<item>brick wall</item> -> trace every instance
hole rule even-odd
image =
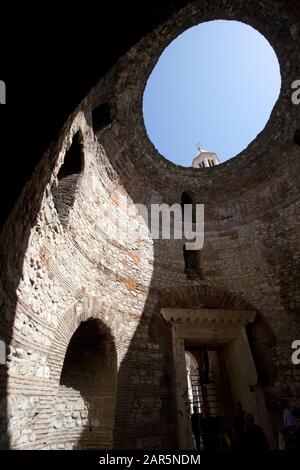
[[[289,398],[292,404],[300,403],[300,369],[291,363],[291,344],[299,333],[299,147],[292,141],[300,111],[290,101],[290,83],[299,76],[299,41],[294,38],[298,19],[286,2],[260,1],[255,9],[251,2],[228,1],[224,2],[194,2],[141,40],[95,87],[69,118],[57,139],[46,153],[23,191],[0,236],[1,270],[0,297],[1,301],[0,336],[9,346],[7,365],[1,366],[1,446],[22,449],[58,448],[66,437],[66,448],[111,446],[100,425],[96,432],[89,432],[87,401],[79,384],[69,387],[59,381],[70,341],[80,324],[95,318],[108,330],[116,353],[117,387],[113,445],[117,448],[171,448],[177,446],[175,383],[170,330],[160,315],[160,307],[174,303],[189,307],[202,304],[223,307],[243,303],[258,311],[258,319],[249,332],[251,345],[275,430],[280,420],[279,398]],[[148,75],[165,46],[180,32],[198,22],[219,17],[244,20],[264,33],[271,42],[280,60],[283,86],[280,98],[265,129],[250,146],[236,158],[214,168],[190,169],[175,166],[158,154],[146,135],[142,115],[142,94]],[[200,257],[201,280],[187,280],[184,272],[183,241],[151,240],[141,216],[128,214],[125,209],[125,199],[131,204],[143,203],[150,208],[151,203],[180,203],[182,191],[193,191],[197,203],[205,204],[205,244]],[[57,176],[74,135],[81,131],[84,168],[75,185],[57,187]],[[94,108],[105,102],[111,105],[111,124],[94,135],[91,115]],[[102,401],[108,388],[106,384],[94,399]],[[59,429],[58,418],[63,413],[67,425]],[[95,372],[95,363],[86,363],[86,370]],[[135,236],[143,229],[142,239]]]

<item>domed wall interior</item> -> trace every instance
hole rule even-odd
[[[290,347],[299,329],[299,285],[298,281],[299,263],[299,149],[294,136],[299,124],[299,109],[291,102],[291,83],[300,75],[299,52],[299,17],[289,1],[240,2],[229,0],[224,2],[191,2],[147,35],[127,53],[97,85],[69,118],[57,140],[46,153],[24,190],[1,235],[1,257],[3,261],[1,276],[2,303],[1,336],[10,346],[7,367],[3,367],[2,406],[2,445],[20,449],[56,448],[57,443],[50,440],[48,430],[56,421],[50,406],[59,398],[59,372],[63,368],[64,354],[56,352],[58,337],[64,338],[64,352],[76,328],[67,336],[65,330],[70,322],[97,317],[109,328],[116,342],[118,374],[113,446],[120,449],[145,448],[174,448],[178,445],[176,411],[176,391],[170,326],[160,316],[160,308],[182,298],[176,294],[181,289],[194,289],[194,300],[184,298],[183,308],[208,305],[214,308],[226,308],[226,299],[236,299],[258,312],[258,321],[250,327],[249,338],[274,430],[280,419],[279,400],[284,397],[296,404],[300,394],[300,373],[290,360]],[[216,167],[198,169],[177,167],[159,155],[147,137],[142,117],[142,97],[147,78],[163,49],[179,34],[190,26],[213,19],[232,19],[245,22],[264,34],[274,48],[281,66],[282,86],[281,94],[265,129],[249,147],[237,157]],[[180,204],[183,191],[193,193],[196,203],[205,205],[205,242],[199,258],[201,278],[189,280],[185,274],[183,240],[151,240],[144,219],[137,213],[127,211],[128,205],[145,204],[149,209],[154,203]],[[62,222],[54,200],[60,168],[78,130],[82,136],[84,166],[71,202]],[[103,114],[95,113],[93,131],[93,111],[105,103]],[[230,301],[230,308],[238,308],[235,303]]]

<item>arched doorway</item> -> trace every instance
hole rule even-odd
[[[51,441],[63,442],[66,449],[108,449],[112,448],[115,411],[116,383],[117,375],[117,355],[113,338],[108,328],[98,319],[91,319],[81,323],[70,340],[66,353],[60,377],[59,389],[56,401],[56,413],[53,426]]]

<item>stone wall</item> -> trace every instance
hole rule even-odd
[[[134,46],[97,85],[69,118],[57,139],[43,157],[1,233],[0,244],[2,262],[0,336],[9,345],[7,365],[1,366],[1,446],[21,449],[60,448],[62,435],[68,436],[66,448],[105,446],[119,448],[175,448],[177,443],[176,394],[170,329],[160,314],[160,308],[176,301],[189,308],[199,305],[223,308],[241,302],[258,311],[258,319],[249,332],[252,349],[275,431],[280,419],[279,398],[289,398],[292,405],[300,402],[300,369],[291,364],[291,344],[299,333],[299,165],[299,148],[293,141],[294,131],[299,125],[299,110],[290,100],[291,82],[299,77],[299,18],[286,1],[272,1],[242,2],[229,0],[224,2],[192,2]],[[239,19],[259,29],[271,42],[279,58],[283,83],[281,95],[266,128],[248,148],[237,157],[215,168],[189,169],[175,166],[159,155],[146,135],[142,114],[142,94],[149,74],[163,49],[178,33],[199,22],[218,18]],[[98,319],[109,333],[116,352],[117,384],[115,403],[114,443],[98,437],[89,440],[86,402],[79,387],[69,387],[59,382],[69,342],[80,324],[89,319]],[[201,280],[188,280],[184,272],[183,241],[151,240],[144,219],[137,211],[128,213],[125,206],[143,203],[149,208],[152,203],[180,204],[182,191],[192,191],[197,203],[205,204],[205,244],[201,254]],[[58,185],[58,175],[66,154],[78,129],[81,133],[84,168],[75,185]],[[93,132],[92,110],[103,103],[110,103],[111,123],[99,132]]]

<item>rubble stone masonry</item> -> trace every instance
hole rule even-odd
[[[255,323],[249,328],[248,337],[275,433],[281,420],[280,398],[288,398],[293,406],[300,403],[300,367],[291,363],[291,343],[300,336],[300,263],[299,240],[300,206],[299,202],[300,148],[293,138],[300,125],[300,108],[291,102],[291,83],[300,76],[299,13],[288,0],[224,0],[190,2],[140,41],[104,76],[69,118],[57,139],[46,152],[22,193],[1,234],[0,337],[7,345],[7,364],[0,366],[1,382],[0,399],[1,446],[17,449],[138,448],[177,448],[177,436],[175,380],[170,327],[160,314],[160,308],[169,306],[191,308],[200,306],[233,309],[247,306],[258,312]],[[276,52],[281,66],[282,91],[266,127],[240,155],[214,168],[185,168],[172,164],[157,152],[146,134],[142,113],[142,95],[148,77],[165,46],[188,27],[213,19],[236,19],[251,25],[267,37]],[[183,240],[151,240],[142,216],[128,214],[124,208],[124,199],[130,204],[180,203],[182,191],[193,192],[196,203],[205,204],[205,242],[200,259],[200,279],[188,280],[184,271]],[[57,179],[65,156],[77,131],[82,135],[83,168],[75,174]],[[103,128],[93,127],[92,112],[103,103],[110,111],[111,120],[103,119]],[[142,228],[146,235],[140,240],[136,235]]]

